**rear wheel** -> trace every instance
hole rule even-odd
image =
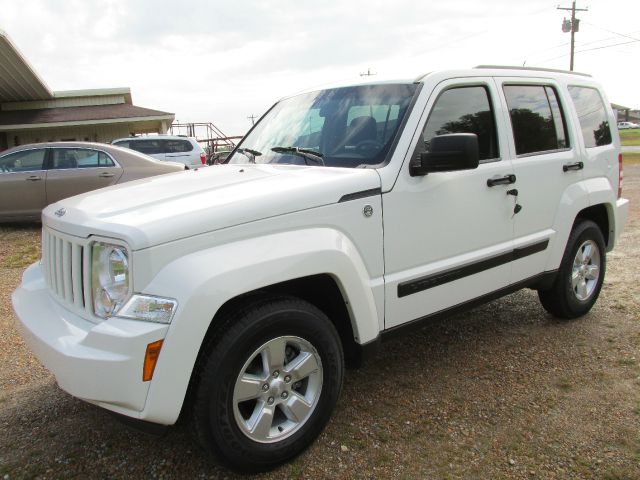
[[[336,403],[342,386],[344,363],[340,341],[337,331],[326,315],[311,304],[294,298],[281,297],[260,300],[223,320],[218,334],[208,346],[208,356],[202,360],[198,373],[200,378],[193,405],[192,425],[201,444],[209,451],[216,454],[236,469],[246,471],[258,471],[272,468],[301,452],[315,439],[327,422]]]
[[[604,280],[606,263],[604,238],[598,225],[588,220],[583,220],[576,224],[570,236],[555,282],[549,290],[539,290],[539,297],[544,308],[556,317],[569,319],[584,315],[591,309],[598,297]]]

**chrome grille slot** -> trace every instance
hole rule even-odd
[[[58,300],[67,305],[70,309],[90,314],[87,300],[90,287],[89,280],[89,260],[85,250],[88,248],[83,240],[57,233],[45,227],[42,233],[42,264],[44,271],[44,278],[50,290]]]

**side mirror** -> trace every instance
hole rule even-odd
[[[479,149],[477,135],[472,133],[458,133],[437,136],[432,138],[430,144],[430,151],[421,153],[410,163],[410,176],[421,176],[431,172],[442,172],[474,169],[478,167],[479,163]]]

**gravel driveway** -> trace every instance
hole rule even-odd
[[[430,325],[412,335],[386,342],[378,355],[359,370],[349,370],[339,405],[328,427],[314,445],[293,462],[258,478],[511,478],[534,479],[570,478],[639,479],[640,475],[640,297],[638,285],[640,232],[640,167],[633,165],[625,167],[625,196],[632,200],[630,220],[617,250],[609,255],[607,279],[598,304],[588,316],[574,321],[558,321],[544,312],[534,291],[523,291],[463,314]],[[72,398],[57,387],[54,380],[26,348],[15,330],[10,298],[25,265],[38,256],[39,229],[26,226],[0,226],[0,479],[40,478],[235,478],[233,473],[203,457],[180,424],[163,437],[151,437],[121,425],[105,411]]]

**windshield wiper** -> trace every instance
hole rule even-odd
[[[251,163],[255,163],[256,157],[260,156],[263,154],[261,152],[248,148],[238,148],[237,147],[236,152],[243,154],[249,159]]]
[[[279,146],[271,148],[271,150],[277,153],[286,153],[299,156],[305,158],[305,164],[309,166],[308,160],[311,160],[320,165],[325,166],[325,163],[323,159],[324,155],[320,152],[312,149],[303,148],[299,147],[284,147]]]

